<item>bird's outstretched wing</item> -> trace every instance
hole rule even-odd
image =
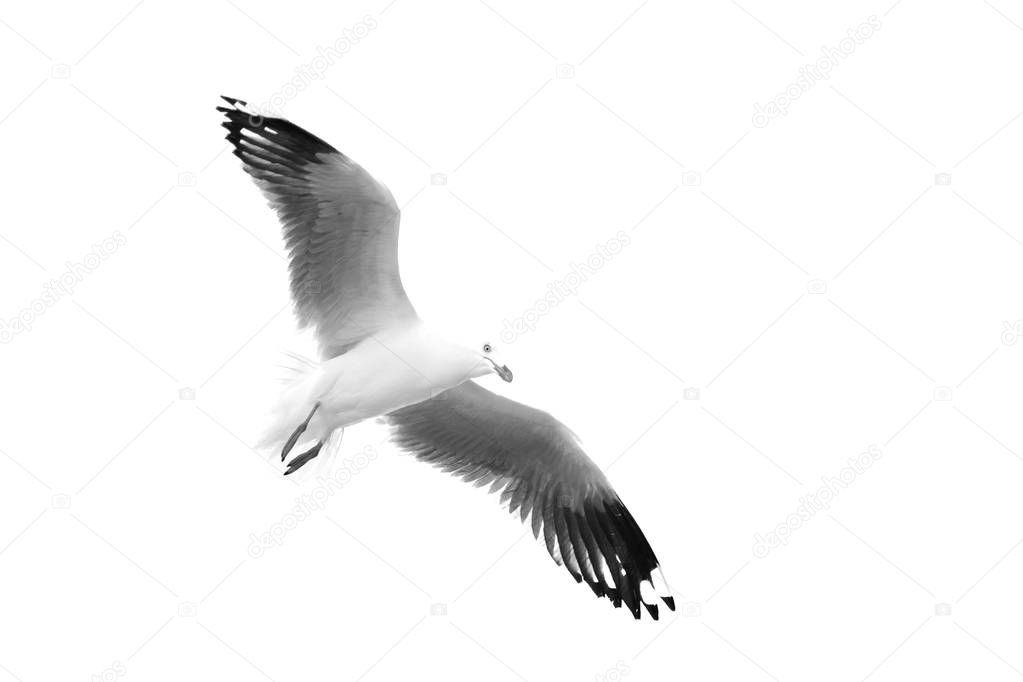
[[[673,611],[674,603],[660,569],[658,561],[644,535],[599,468],[585,455],[572,432],[549,414],[505,398],[469,381],[423,402],[400,409],[387,416],[394,442],[405,451],[477,486],[491,484],[490,492],[502,490],[501,499],[513,514],[518,511],[523,524],[530,516],[533,535],[538,538],[542,531],[548,552],[557,564],[564,565],[577,582],[585,581],[598,597],[606,596],[619,608],[623,602],[638,620],[642,603],[655,620],[658,616],[657,596]]]
[[[291,291],[301,327],[313,325],[324,356],[337,355],[356,342],[385,327],[415,319],[415,312],[401,284],[398,265],[398,240],[399,210],[389,190],[353,161],[322,140],[284,119],[260,116],[246,110],[244,101],[223,97],[230,106],[217,107],[227,118],[223,123],[234,152],[278,214],[290,254]]]

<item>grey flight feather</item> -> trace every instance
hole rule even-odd
[[[253,114],[243,109],[245,102],[225,97],[230,107],[220,107],[234,152],[278,214],[290,254],[291,289],[300,326],[314,325],[323,356],[331,357],[386,326],[416,318],[401,282],[398,265],[399,210],[390,192],[360,166],[322,140],[286,120]]]
[[[394,442],[403,450],[477,486],[491,484],[490,492],[502,490],[501,499],[512,513],[518,512],[524,524],[529,516],[534,537],[543,536],[548,551],[557,564],[564,565],[577,582],[585,581],[597,596],[607,596],[617,607],[623,603],[639,619],[641,602],[656,620],[657,607],[641,597],[641,582],[662,580],[658,562],[644,535],[599,468],[584,452],[572,432],[546,412],[509,400],[469,381],[426,401],[400,409],[387,416]],[[661,599],[674,611],[674,600],[663,591]]]

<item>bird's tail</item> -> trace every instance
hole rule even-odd
[[[306,420],[315,404],[322,377],[322,365],[311,359],[293,352],[286,352],[281,367],[285,372],[280,381],[280,393],[276,404],[266,416],[267,425],[255,448],[262,452],[273,462],[279,463],[282,450],[298,426]],[[302,434],[294,445],[296,454],[302,452],[301,448],[316,444],[311,434]]]

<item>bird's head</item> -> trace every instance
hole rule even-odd
[[[477,369],[478,373],[474,376],[481,376],[491,373],[497,374],[500,378],[506,382],[511,382],[513,378],[513,373],[501,359],[495,347],[490,342],[484,342],[479,345]]]

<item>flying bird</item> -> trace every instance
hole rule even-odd
[[[437,333],[419,319],[403,288],[398,267],[399,210],[389,190],[344,154],[291,122],[250,111],[245,101],[223,97],[229,106],[219,106],[233,151],[279,216],[290,257],[291,293],[300,327],[313,328],[322,361],[298,363],[283,392],[262,445],[280,453],[283,462],[300,443],[310,446],[287,463],[287,476],[318,456],[333,433],[369,418],[382,418],[390,427],[392,440],[400,449],[480,487],[486,485],[543,540],[554,561],[616,607],[624,605],[639,620],[642,606],[656,621],[659,599],[674,611],[674,600],[649,542],[598,466],[586,455],[574,433],[549,414],[495,394],[471,380],[491,373],[510,383],[514,375],[488,342],[470,347]]]

